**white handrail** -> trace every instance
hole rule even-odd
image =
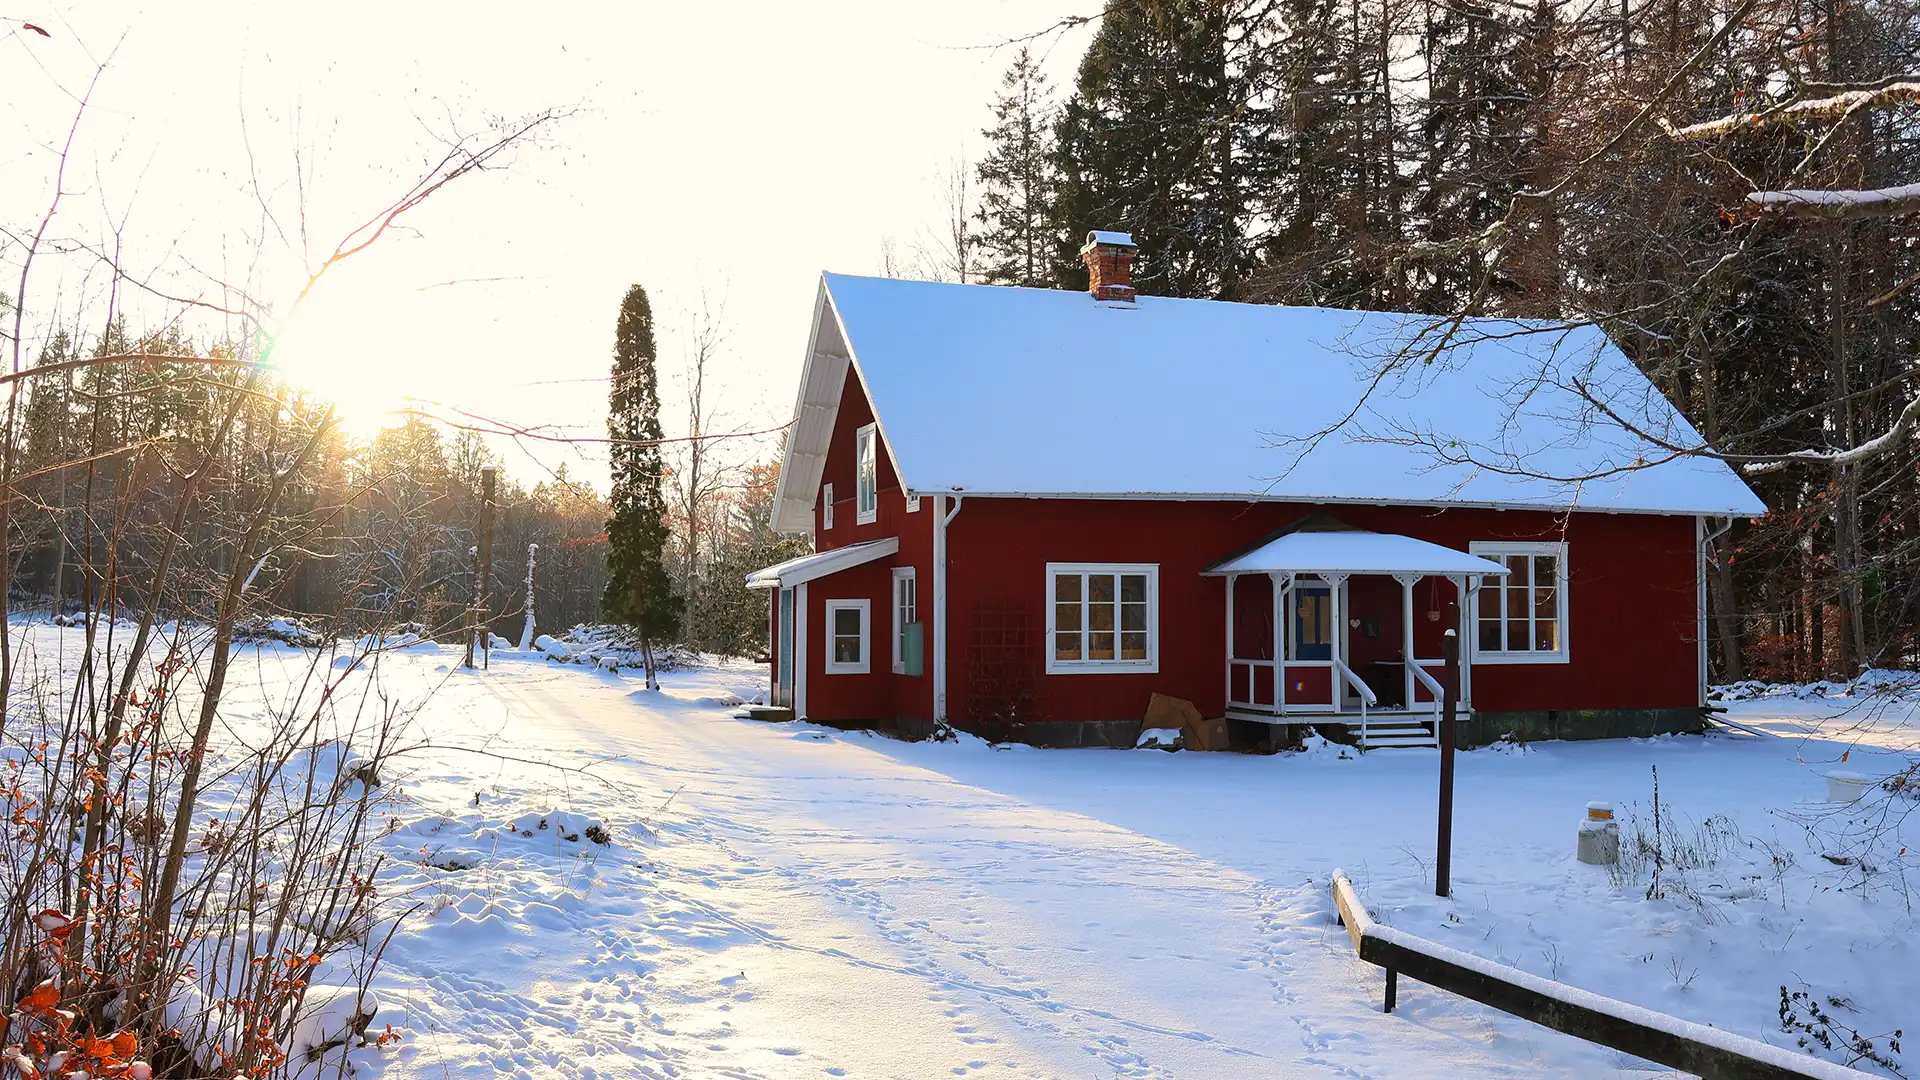
[[[1444,687],[1428,673],[1424,669],[1418,661],[1408,661],[1416,678],[1432,695],[1436,724],[1440,723],[1443,710]],[[1436,728],[1436,736],[1439,734]]]
[[[1340,673],[1343,681],[1357,690],[1361,701],[1362,728],[1360,744],[1363,751],[1366,747],[1368,736],[1368,706],[1377,704],[1377,696],[1365,682],[1361,680],[1342,660],[1335,656],[1331,660],[1333,668]],[[1336,694],[1336,700],[1342,695]]]

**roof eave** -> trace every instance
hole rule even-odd
[[[1541,502],[1425,499],[1296,494],[1279,495],[1243,492],[1038,492],[977,490],[957,486],[949,488],[905,488],[907,496],[961,495],[976,498],[1244,502],[1288,503],[1306,505],[1333,505],[1507,510],[1682,517],[1722,517],[1759,518],[1770,511],[1756,496],[1754,507],[1691,508],[1608,506]]]

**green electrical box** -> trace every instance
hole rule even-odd
[[[903,628],[903,640],[902,645],[904,673],[911,676],[921,676],[924,671],[924,624],[916,621],[906,624]]]

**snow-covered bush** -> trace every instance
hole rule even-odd
[[[544,635],[535,642],[551,659],[611,671],[642,668],[643,664],[642,646],[635,631],[627,627],[604,624],[577,625],[557,640]],[[654,643],[652,649],[655,670],[663,672],[691,669],[703,665],[702,656],[679,645]]]
[[[329,643],[329,637],[298,620],[282,617],[250,616],[236,621],[233,632],[236,643],[280,643],[305,648],[323,648]]]
[[[1920,672],[1888,669],[1869,669],[1851,681],[1818,680],[1802,683],[1774,683],[1757,680],[1748,680],[1709,687],[1708,699],[1718,703],[1775,698],[1790,698],[1808,700],[1831,698],[1862,698],[1874,696],[1897,698],[1920,695]]]
[[[563,842],[577,844],[584,841],[605,846],[611,844],[611,836],[604,821],[595,817],[561,810],[549,810],[518,815],[504,824],[507,830],[524,838],[553,837]]]
[[[401,623],[383,632],[365,635],[355,643],[355,651],[364,653],[379,650],[414,649],[429,651],[439,648],[439,643],[427,634],[425,627],[418,623]]]

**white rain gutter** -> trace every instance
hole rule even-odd
[[[1709,562],[1709,552],[1712,542],[1729,533],[1735,520],[1731,515],[1720,519],[1724,523],[1710,532],[1706,516],[1698,516],[1696,520],[1697,550],[1697,635],[1698,703],[1702,708],[1707,707],[1710,670],[1707,569]]]
[[[961,510],[963,499],[961,495],[938,495],[934,497],[933,566],[933,709],[935,722],[944,722],[947,718],[948,635],[947,614],[947,529]],[[951,510],[946,505],[948,497],[952,499]]]

